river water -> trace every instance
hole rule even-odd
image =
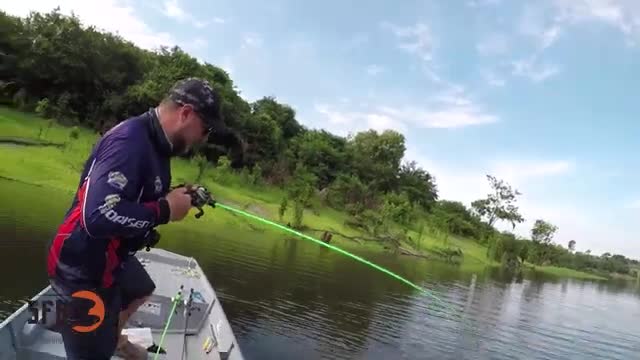
[[[440,263],[385,254],[359,254],[402,275],[437,294],[448,306],[444,309],[430,297],[351,259],[308,242],[291,238],[272,239],[261,237],[260,233],[240,233],[233,236],[182,230],[163,234],[163,248],[196,258],[216,289],[246,358],[251,359],[633,359],[640,358],[640,291],[637,283],[608,283],[546,278],[529,274],[521,278],[512,278],[497,271],[479,268],[466,269]],[[0,320],[4,318],[45,285],[44,247],[69,202],[70,194],[0,179],[0,266],[2,281],[0,288]]]

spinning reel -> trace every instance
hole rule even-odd
[[[191,197],[191,204],[198,209],[198,213],[194,216],[199,219],[204,213],[203,206],[209,205],[214,208],[216,202],[211,195],[211,193],[202,185],[180,184],[171,188],[172,190],[176,188],[183,187],[187,187],[187,192]],[[144,241],[143,247],[148,251],[158,243],[160,238],[160,234],[155,229],[151,229],[145,236],[143,241]]]
[[[193,184],[180,184],[172,188],[173,189],[181,187],[187,187],[187,192],[191,197],[191,201],[192,205],[198,209],[198,213],[194,216],[199,219],[204,213],[203,207],[208,205],[214,208],[216,203],[208,189],[201,185]]]

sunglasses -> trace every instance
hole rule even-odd
[[[211,133],[212,133],[214,129],[213,128],[212,126],[208,127],[205,126],[203,130],[203,136],[207,136]]]
[[[203,136],[207,136],[214,131],[214,127],[212,126],[207,126],[207,124],[204,120],[204,114],[194,109],[192,105],[183,103],[184,102],[179,103],[183,106],[190,106],[194,112],[198,117],[201,123],[203,128],[202,133]]]

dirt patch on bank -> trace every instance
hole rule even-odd
[[[0,137],[0,144],[3,144],[17,146],[17,145],[24,146],[44,146],[63,147],[64,144],[45,141],[36,139],[22,138]]]
[[[19,183],[32,186],[39,187],[43,187],[43,185],[17,179],[0,175],[0,180],[10,181]]]
[[[267,218],[269,217],[269,212],[265,209],[259,205],[255,204],[249,204],[249,205],[245,207],[246,211],[262,217]]]

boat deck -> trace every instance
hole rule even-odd
[[[243,359],[235,337],[221,305],[212,287],[197,262],[192,258],[185,257],[162,249],[153,249],[149,252],[141,251],[136,254],[156,284],[156,289],[152,297],[133,314],[125,327],[132,341],[139,341],[142,345],[160,344],[161,335],[173,305],[172,300],[182,285],[182,302],[178,304],[161,347],[167,353],[158,355],[158,359],[178,359],[239,360]],[[11,359],[25,360],[66,359],[61,335],[49,329],[51,324],[27,324],[32,315],[26,304],[0,325],[0,360]],[[192,288],[193,290],[192,303],[190,315],[185,316],[185,303],[189,297]],[[46,298],[54,292],[48,286],[33,299]],[[153,359],[156,354],[150,352],[147,359]],[[46,315],[50,319],[55,319],[53,312]],[[113,359],[122,359],[114,355]],[[205,348],[209,344],[210,349]]]

